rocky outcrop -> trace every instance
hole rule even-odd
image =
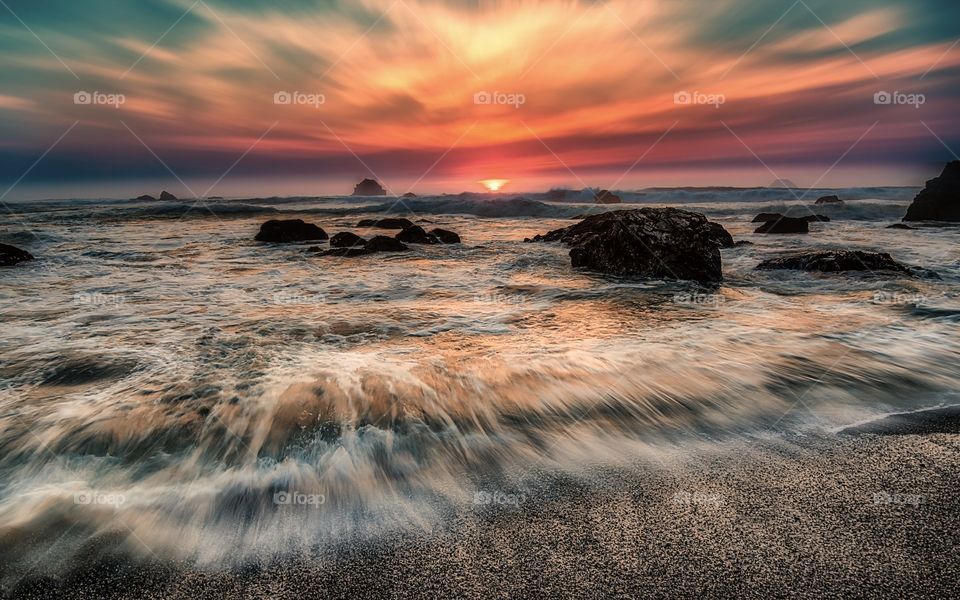
[[[780,218],[763,222],[763,224],[754,231],[754,233],[773,234],[809,233],[809,221],[804,218],[794,218],[781,216]]]
[[[902,221],[960,221],[960,161],[952,161],[946,165],[940,176],[926,182],[925,188],[919,192],[909,207]]]
[[[34,260],[34,257],[28,252],[14,246],[0,243],[0,266],[12,266],[18,263],[26,261]]]
[[[365,179],[356,185],[352,195],[355,196],[382,196],[387,194],[386,190],[376,181],[372,179]]]
[[[439,228],[435,228],[428,232],[444,244],[457,244],[461,243],[461,238],[457,233],[447,230]]]
[[[165,191],[162,191],[159,197],[160,200],[171,201],[177,200],[178,198],[174,195],[164,190]]]
[[[621,198],[608,190],[599,190],[595,195],[595,202],[601,204],[618,204],[622,202]]]
[[[833,250],[827,251],[802,253],[765,260],[755,267],[759,270],[787,269],[814,272],[879,271],[891,271],[916,276],[939,278],[935,273],[896,262],[888,253],[877,253],[849,250]]]
[[[156,198],[146,194],[139,196],[134,200],[141,201],[156,201]]]
[[[421,227],[416,225],[406,228],[394,237],[401,242],[421,244],[439,244],[440,240],[436,237],[428,233]]]
[[[714,241],[719,248],[729,248],[734,247],[735,243],[731,234],[721,225],[717,223],[708,222],[708,226],[710,227]]]
[[[643,209],[613,211],[588,217],[579,223],[535,237],[533,241],[558,241],[571,247],[570,256],[572,265],[614,275],[674,279],[687,279],[706,283],[722,281],[721,257],[717,241],[717,231],[704,215],[674,208],[641,208]]]
[[[413,226],[413,222],[405,218],[386,218],[382,219],[365,219],[360,221],[357,225],[357,227],[372,227],[386,229],[399,229],[401,230]]]
[[[816,205],[827,204],[843,204],[843,201],[836,195],[826,195],[828,196],[823,196],[817,199],[815,202]]]
[[[306,223],[300,219],[292,219],[288,220],[271,220],[264,223],[255,237],[255,241],[279,243],[285,243],[305,241],[325,240],[329,237],[323,229],[313,224]]]
[[[345,248],[362,247],[366,245],[366,240],[355,233],[349,232],[339,232],[330,238],[330,246],[334,248]]]

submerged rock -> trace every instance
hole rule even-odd
[[[901,223],[897,223],[886,226],[886,229],[892,229],[911,230],[915,229],[915,228],[905,224]]]
[[[404,229],[412,226],[415,224],[407,218],[385,218],[383,219],[365,219],[360,221],[357,225],[357,227],[373,227],[385,229]]]
[[[673,208],[641,208],[643,209],[613,211],[588,217],[579,223],[535,237],[534,241],[559,241],[571,247],[570,256],[572,265],[610,274],[653,278],[686,279],[702,282],[717,282],[722,280],[721,258],[718,245],[716,228],[701,214]]]
[[[766,221],[756,229],[754,233],[775,234],[809,233],[809,221],[804,218],[796,218],[782,216],[778,219]]]
[[[828,195],[818,198],[815,202],[816,205],[825,204],[843,204],[843,201],[836,195]]]
[[[172,201],[173,200],[177,200],[178,198],[174,195],[164,190],[164,191],[161,192],[159,199],[162,200]]]
[[[300,219],[291,219],[289,220],[271,220],[264,223],[255,237],[255,241],[281,243],[320,240],[325,240],[329,237],[324,230],[313,224],[306,223]]]
[[[761,213],[753,218],[751,222],[757,223],[758,222],[765,223],[782,219],[787,217],[779,213]],[[806,220],[808,222],[830,222],[831,220],[827,215],[812,214],[801,217],[795,217],[797,218]]]
[[[427,233],[420,225],[415,225],[406,228],[394,237],[401,242],[423,244],[436,244],[441,243],[439,239],[431,234]]]
[[[20,262],[34,260],[34,257],[28,252],[14,246],[0,243],[0,266],[11,266]]]
[[[909,207],[902,221],[960,221],[960,160],[948,163],[939,176],[926,182],[925,188],[919,192]]]
[[[376,181],[372,179],[364,179],[356,185],[352,195],[355,196],[379,196],[386,195],[386,190]]]
[[[457,244],[461,243],[461,238],[457,233],[447,230],[439,228],[436,228],[428,232],[444,244]]]
[[[787,269],[814,272],[877,271],[890,271],[902,273],[914,276],[921,276],[939,278],[936,273],[902,264],[896,261],[887,253],[876,253],[853,250],[835,250],[831,251],[810,252],[764,260],[755,269],[762,270]]]
[[[365,247],[368,250],[379,252],[389,252],[408,251],[409,247],[397,239],[382,235],[378,235],[369,240]]]
[[[339,232],[330,238],[330,246],[334,248],[348,248],[365,246],[366,240],[355,233],[349,232]]]

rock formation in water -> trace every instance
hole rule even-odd
[[[442,244],[457,244],[461,243],[461,238],[457,233],[440,228],[434,228],[429,233],[438,239]]]
[[[926,182],[925,188],[919,192],[909,207],[902,221],[960,221],[960,161],[952,161],[945,166],[940,176]]]
[[[851,271],[891,271],[916,276],[939,278],[935,273],[926,270],[908,266],[896,261],[887,253],[876,253],[853,250],[834,250],[802,253],[765,260],[755,267],[760,270],[786,269],[813,272],[825,272],[829,273]]]
[[[178,199],[176,196],[164,190],[165,191],[162,191],[159,197],[160,200],[169,201],[173,201]]]
[[[775,234],[809,233],[809,221],[805,218],[782,217],[772,220],[764,221],[762,225],[756,229],[754,233]]]
[[[325,240],[329,237],[323,229],[313,224],[306,223],[300,219],[292,219],[288,220],[270,220],[261,225],[260,230],[254,240],[264,242],[285,243],[305,241]]]
[[[0,266],[11,266],[20,262],[34,260],[34,257],[28,252],[14,246],[0,243]]]
[[[387,194],[386,190],[376,181],[372,179],[365,179],[356,185],[352,195],[355,196],[382,196]]]
[[[386,229],[399,229],[401,230],[412,226],[415,224],[407,218],[384,218],[382,219],[365,219],[360,221],[357,225],[357,227],[372,227]]]
[[[823,196],[817,199],[815,202],[816,205],[827,204],[843,204],[843,201],[836,195],[829,195],[827,196]]]
[[[427,233],[421,226],[415,225],[406,228],[396,235],[395,238],[400,241],[405,243],[428,244],[432,245],[441,243],[439,239],[431,234]]]

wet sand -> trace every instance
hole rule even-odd
[[[524,597],[951,597],[960,584],[960,410],[948,409],[893,417],[827,435],[779,437],[711,443],[674,449],[655,460],[639,460],[629,468],[595,467],[588,481],[537,474],[550,484],[528,492],[517,506],[493,504],[453,515],[450,530],[400,535],[383,541],[346,543],[337,551],[224,573],[101,560],[64,579],[26,578],[14,592],[17,597],[219,598]]]

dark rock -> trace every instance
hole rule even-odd
[[[620,197],[607,190],[601,190],[595,194],[595,202],[602,204],[617,204],[622,202]]]
[[[224,200],[224,197],[220,196],[210,196],[206,199],[211,200]]]
[[[415,193],[409,192],[405,193],[400,197],[405,198],[416,198],[418,197]]]
[[[778,234],[809,233],[809,220],[802,218],[782,217],[776,220],[767,221],[757,228],[754,233]]]
[[[396,235],[395,238],[401,242],[423,244],[437,244],[441,241],[435,236],[426,232],[423,228],[417,225],[414,225],[406,228]]]
[[[703,282],[717,282],[722,280],[721,259],[717,241],[717,231],[703,215],[674,208],[642,208],[642,209],[614,211],[588,217],[579,223],[535,237],[533,241],[559,241],[571,247],[570,255],[572,265],[615,275],[629,275],[653,278],[688,279]]]
[[[366,240],[363,238],[351,232],[339,232],[330,238],[330,246],[334,248],[345,248],[362,247],[366,245]]]
[[[177,200],[176,196],[164,190],[164,191],[161,192],[159,199],[162,200],[172,201],[173,200]]]
[[[406,251],[410,248],[397,239],[382,235],[378,235],[369,240],[364,249],[375,252],[391,252]]]
[[[905,224],[901,223],[896,223],[890,225],[885,228],[888,229],[892,229],[911,230],[915,229],[915,228]]]
[[[736,241],[734,244],[735,247],[740,247],[745,246],[754,245],[753,242],[745,240],[739,240],[741,241]]]
[[[707,223],[710,228],[716,244],[721,248],[729,248],[734,247],[735,244],[732,235],[721,225],[717,223],[709,222]]]
[[[361,220],[356,227],[373,227],[385,229],[404,229],[412,226],[415,224],[406,218],[386,218],[382,219],[367,219]]]
[[[379,196],[386,195],[386,191],[377,181],[370,179],[365,179],[356,185],[352,195],[355,196]]]
[[[832,220],[828,216],[817,214],[811,214],[801,218],[805,219],[809,222],[829,222]]]
[[[19,248],[9,245],[0,243],[0,266],[11,266],[20,262],[34,260],[34,257],[28,252]]]
[[[921,269],[917,269],[897,262],[887,253],[874,253],[861,251],[841,250],[803,253],[766,260],[757,265],[756,269],[761,270],[784,269],[818,272],[875,271],[890,271],[902,273],[914,276],[919,275],[940,278],[935,273]]]
[[[760,213],[750,221],[755,223],[759,222],[764,223],[775,221],[785,218],[785,216],[779,213]],[[804,219],[808,222],[830,222],[831,219],[825,215],[814,214],[796,218]]]
[[[142,201],[156,201],[156,198],[153,197],[149,195],[145,194],[145,195],[138,196],[135,200]]]
[[[461,243],[461,238],[457,233],[447,230],[439,228],[436,228],[428,232],[444,244],[457,244]]]
[[[940,176],[926,182],[925,188],[919,192],[908,209],[903,221],[960,221],[960,160],[948,162]]]
[[[264,223],[255,238],[256,241],[282,243],[318,240],[325,240],[329,237],[324,230],[315,225],[307,223],[300,219],[291,219],[289,220],[271,220]]]
[[[816,205],[825,204],[843,204],[843,201],[836,195],[829,195],[818,198],[815,202]]]

